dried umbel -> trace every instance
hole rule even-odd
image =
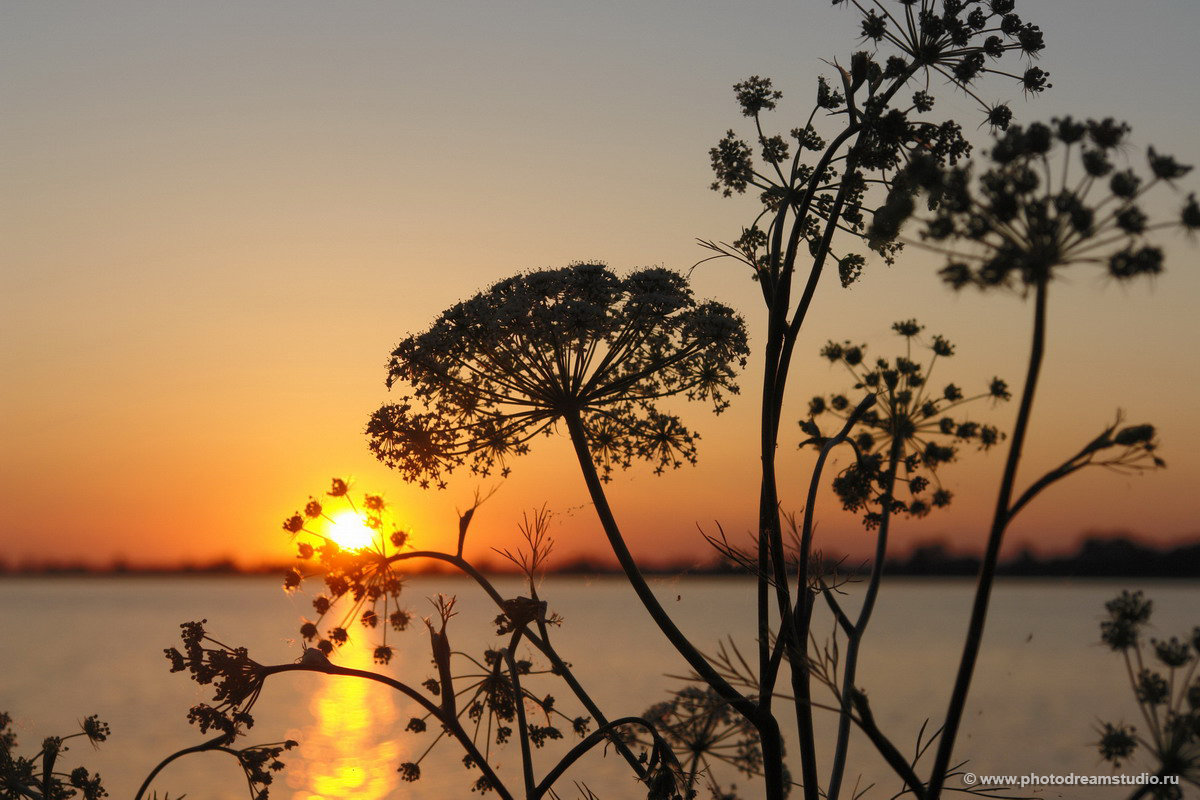
[[[847,510],[862,513],[868,529],[881,523],[883,509],[920,517],[951,502],[951,493],[942,486],[937,474],[940,466],[955,459],[960,445],[973,444],[986,451],[1005,437],[995,426],[969,421],[959,414],[962,405],[983,399],[1006,401],[1011,397],[1006,382],[995,377],[983,391],[968,395],[956,383],[932,383],[931,376],[937,363],[954,355],[953,343],[937,334],[926,344],[919,338],[923,327],[914,320],[896,322],[892,329],[905,340],[905,353],[892,359],[867,359],[865,345],[828,342],[820,352],[832,364],[843,366],[855,381],[854,391],[875,393],[878,401],[861,415],[852,440],[858,459],[834,479],[833,487]],[[800,426],[811,438],[804,443],[820,448],[825,441],[816,420],[829,415],[842,422],[850,419],[854,405],[845,394],[814,397],[809,404],[809,416]],[[905,498],[887,488],[898,484],[908,486]],[[927,364],[919,360],[918,348],[929,352]]]
[[[688,686],[673,693],[669,700],[656,704],[645,712],[644,718],[655,726],[659,735],[669,744],[693,780],[700,775],[704,776],[714,797],[724,797],[714,775],[714,767],[721,762],[730,765],[747,776],[758,775],[762,772],[761,736],[756,729],[709,687]],[[652,739],[639,729],[634,728],[639,743],[647,747],[654,745]]]
[[[262,689],[264,677],[263,667],[249,657],[247,649],[243,647],[231,647],[209,636],[204,626],[207,620],[181,624],[182,652],[174,647],[165,649],[164,653],[171,665],[171,672],[188,671],[192,680],[201,685],[212,685],[214,689],[212,704],[200,703],[189,709],[188,721],[198,726],[202,733],[207,733],[210,729],[221,733],[231,742],[237,734],[254,725],[254,719],[250,712]]]
[[[649,461],[659,470],[695,461],[696,437],[676,415],[659,409],[659,400],[677,394],[710,403],[716,413],[727,407],[729,395],[737,392],[735,373],[748,354],[743,320],[728,307],[716,302],[696,303],[683,275],[659,268],[642,269],[621,279],[601,264],[577,264],[566,268],[525,273],[503,281],[444,312],[428,331],[404,339],[391,355],[388,383],[405,385],[412,393],[372,414],[366,430],[372,452],[411,483],[444,485],[445,476],[465,464],[475,475],[508,474],[508,458],[527,452],[532,438],[553,432],[557,420],[578,420],[594,457],[605,476],[637,459]]]

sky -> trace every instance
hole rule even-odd
[[[733,239],[754,213],[750,205],[709,192],[708,150],[729,127],[747,132],[729,87],[752,74],[771,76],[786,95],[776,115],[782,131],[802,123],[818,73],[859,47],[856,15],[826,2],[296,2],[7,2],[0,7],[0,257],[4,265],[0,317],[0,551],[5,559],[154,563],[232,558],[247,564],[290,557],[280,522],[337,476],[351,478],[356,492],[382,493],[421,546],[452,547],[457,517],[476,491],[497,491],[475,517],[467,553],[493,559],[491,548],[513,547],[521,511],[546,505],[554,514],[558,559],[607,552],[566,437],[541,440],[503,484],[456,479],[445,492],[421,492],[371,460],[362,432],[369,412],[388,400],[384,365],[392,346],[458,300],[521,270],[601,260],[619,272],[654,264],[685,271],[704,256],[695,239]],[[1123,286],[1078,267],[1053,287],[1048,356],[1021,481],[1027,484],[1090,440],[1118,414],[1159,426],[1168,470],[1132,478],[1094,469],[1052,489],[1013,523],[1008,545],[1059,553],[1090,531],[1129,531],[1163,544],[1200,535],[1200,429],[1196,305],[1200,290],[1195,243],[1169,235],[1167,272],[1151,283]],[[1135,122],[1133,160],[1148,142],[1186,162],[1198,160],[1200,6],[1189,0],[1026,2],[1017,10],[1044,29],[1053,90],[1031,101],[1009,92],[1019,119],[1117,116]],[[799,512],[812,456],[795,452],[807,397],[848,387],[816,354],[826,339],[854,339],[885,353],[892,321],[914,317],[958,343],[956,380],[977,387],[996,374],[1018,384],[1029,337],[1030,307],[1017,296],[954,294],[936,280],[937,259],[912,253],[892,267],[871,261],[862,282],[847,290],[826,279],[798,346],[780,451],[784,509]],[[757,498],[754,393],[759,374],[752,356],[742,395],[722,417],[688,407],[685,418],[702,436],[699,464],[658,478],[642,465],[614,478],[609,497],[636,554],[648,560],[710,558],[699,531],[749,535]],[[898,548],[937,538],[966,551],[982,543],[1003,455],[966,453],[942,475],[958,499],[951,508],[895,528]],[[692,273],[697,296],[718,298],[746,314],[754,346],[761,341],[761,304],[754,285],[733,263],[709,262]],[[818,508],[818,546],[830,552],[866,553],[870,536],[826,498]],[[980,412],[984,420],[1009,427],[1016,404]],[[949,97],[945,107],[974,115],[971,104]]]

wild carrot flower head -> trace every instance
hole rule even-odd
[[[833,487],[847,510],[864,513],[864,523],[871,528],[880,523],[885,506],[893,512],[921,516],[950,503],[952,494],[940,485],[938,467],[955,459],[960,446],[971,442],[984,451],[1004,438],[996,427],[967,420],[958,415],[959,406],[986,398],[1003,402],[1011,397],[1006,382],[995,377],[983,391],[968,395],[955,383],[933,382],[935,365],[954,355],[954,345],[939,334],[926,341],[920,337],[923,328],[915,319],[894,323],[893,330],[905,340],[905,353],[892,359],[868,359],[865,345],[829,342],[820,350],[823,358],[846,369],[854,380],[854,392],[875,392],[878,401],[860,417],[858,433],[853,439],[859,458],[834,479]],[[855,405],[846,394],[813,397],[809,405],[809,418],[801,422],[801,429],[811,437],[804,444],[819,446],[824,442],[817,420],[825,416],[847,421]],[[887,495],[893,457],[897,471],[894,482],[907,484],[908,499]],[[914,352],[919,349],[928,351],[928,363],[919,362]]]
[[[274,783],[274,774],[284,769],[285,765],[279,758],[283,753],[298,746],[297,742],[293,740],[288,741],[256,745],[232,751],[243,771],[251,796],[255,800],[268,800],[269,788]]]
[[[1109,617],[1101,622],[1101,639],[1114,650],[1124,650],[1137,645],[1141,628],[1149,621],[1153,606],[1152,602],[1146,599],[1141,591],[1134,592],[1124,591],[1105,605]]]
[[[367,631],[381,632],[382,641],[376,643],[373,653],[376,663],[389,664],[394,652],[388,641],[389,631],[402,632],[408,627],[413,615],[400,603],[404,580],[394,557],[409,546],[409,534],[391,523],[388,505],[382,496],[366,493],[356,502],[347,481],[335,478],[326,498],[311,498],[304,507],[285,520],[282,528],[297,540],[297,553],[300,565],[285,574],[284,589],[293,590],[300,586],[306,573],[321,573],[325,591],[313,598],[314,620],[305,620],[298,631],[305,641],[312,642],[327,655],[350,638],[350,631],[360,626]]]
[[[925,157],[914,157],[896,182],[886,204],[876,212],[870,235],[881,242],[895,239],[904,221],[915,212],[914,193],[926,192],[933,212],[920,220],[922,245],[947,255],[948,263],[941,275],[954,289],[970,284],[985,288],[1004,286],[1021,288],[1046,283],[1067,266],[1084,263],[1099,266],[1112,278],[1122,281],[1161,272],[1164,252],[1151,242],[1153,231],[1169,227],[1200,228],[1200,216],[1190,195],[1177,220],[1153,220],[1143,201],[1150,190],[1162,184],[1171,184],[1191,169],[1149,147],[1145,172],[1119,165],[1130,126],[1109,119],[1080,122],[1068,117],[1011,129],[996,139],[989,153],[990,165],[977,179],[968,166],[946,168]]]
[[[1128,760],[1137,748],[1136,730],[1131,725],[1104,723],[1098,730],[1100,737],[1096,745],[1103,759],[1112,763],[1115,767],[1119,767],[1122,760]]]
[[[684,277],[664,269],[647,268],[621,278],[600,264],[578,264],[562,269],[536,271],[507,279],[444,312],[429,330],[402,340],[390,359],[388,385],[401,384],[411,393],[373,413],[366,429],[372,453],[411,482],[444,486],[444,477],[464,464],[476,475],[507,474],[509,458],[526,452],[533,437],[553,432],[555,423],[567,415],[578,415],[604,475],[637,459],[650,461],[659,470],[695,460],[695,437],[676,416],[658,408],[658,400],[675,394],[710,403],[717,413],[728,405],[728,395],[736,393],[735,369],[744,364],[748,352],[743,321],[730,308],[715,302],[696,303]]]

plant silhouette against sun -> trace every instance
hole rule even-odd
[[[695,436],[676,415],[659,410],[658,401],[674,395],[708,403],[719,414],[736,391],[735,371],[744,365],[748,352],[744,322],[731,308],[713,301],[696,303],[684,276],[661,268],[642,269],[620,279],[601,264],[577,264],[563,269],[537,271],[507,279],[444,312],[427,332],[406,339],[392,352],[388,384],[404,383],[413,392],[400,403],[386,405],[372,416],[366,429],[371,452],[407,479],[427,486],[463,464],[482,477],[497,468],[507,475],[507,458],[526,452],[532,437],[553,432],[557,421],[565,425],[598,517],[614,555],[648,613],[686,661],[747,719],[755,713],[753,702],[725,682],[675,624],[648,585],[627,545],[602,486],[614,469],[629,467],[635,459],[650,461],[657,472],[695,460]]]
[[[744,324],[731,309],[717,302],[696,303],[684,277],[662,268],[643,269],[620,279],[601,264],[577,264],[563,269],[534,271],[505,280],[444,312],[428,331],[404,339],[391,355],[388,384],[408,386],[412,394],[375,412],[367,426],[370,449],[411,483],[445,485],[443,477],[464,464],[482,478],[496,470],[507,476],[509,458],[527,452],[529,441],[563,421],[573,437],[580,431],[605,477],[636,459],[652,462],[657,471],[695,461],[695,436],[676,415],[659,410],[658,400],[677,394],[709,403],[718,414],[737,390],[734,375],[748,354]]]
[[[1047,73],[1030,62],[1043,51],[1041,30],[1017,16],[1012,0],[840,0],[857,8],[863,47],[817,81],[815,104],[787,136],[768,133],[763,120],[782,100],[770,80],[755,76],[733,86],[739,107],[754,127],[748,140],[730,132],[709,152],[716,190],[726,195],[757,191],[756,215],[733,243],[701,243],[748,266],[766,305],[757,454],[762,468],[754,544],[735,559],[754,573],[756,609],[745,626],[759,657],[743,658],[732,635],[716,655],[705,655],[679,630],[643,577],[609,505],[605,485],[615,472],[646,460],[658,471],[696,461],[696,436],[666,404],[676,394],[724,410],[748,353],[744,324],[728,306],[695,302],[684,278],[665,269],[644,269],[620,278],[598,263],[531,272],[506,279],[443,313],[427,331],[402,340],[388,363],[388,383],[403,394],[371,416],[366,431],[371,452],[410,482],[442,488],[454,471],[504,476],[537,435],[568,434],[603,532],[631,586],[660,630],[691,667],[690,686],[642,716],[605,716],[553,645],[551,629],[560,621],[539,593],[537,577],[550,549],[542,515],[525,520],[526,551],[503,553],[523,571],[528,593],[506,597],[464,555],[463,541],[479,500],[461,517],[455,552],[421,551],[382,522],[383,499],[363,498],[378,542],[353,551],[319,538],[298,543],[302,565],[285,580],[294,589],[308,573],[323,573],[324,587],[301,634],[318,643],[293,664],[258,666],[241,650],[170,657],[217,687],[214,723],[225,738],[271,674],[308,671],[383,682],[422,707],[408,732],[456,741],[476,775],[472,788],[506,797],[552,798],[565,771],[594,747],[613,747],[653,800],[679,800],[705,788],[721,800],[733,797],[715,771],[723,764],[762,778],[760,797],[781,800],[794,788],[807,800],[862,796],[847,787],[852,726],[900,779],[899,796],[938,800],[951,790],[987,795],[997,790],[949,786],[964,762],[953,759],[1004,534],[1015,515],[1052,484],[1090,465],[1132,473],[1162,466],[1154,426],[1112,424],[1021,491],[1016,482],[1046,343],[1048,287],[1068,266],[1100,264],[1115,281],[1158,273],[1164,259],[1153,234],[1170,226],[1200,230],[1200,206],[1190,194],[1178,220],[1154,221],[1145,193],[1182,177],[1188,169],[1151,149],[1148,180],[1118,166],[1129,128],[1110,120],[1014,126],[1009,103],[986,99],[985,78],[1007,78],[1028,95],[1049,88]],[[934,336],[928,366],[913,357],[921,327],[911,320],[895,326],[909,344],[903,357],[867,363],[861,346],[828,344],[823,355],[850,368],[860,395],[813,399],[805,429],[817,451],[799,525],[782,503],[775,458],[793,352],[827,265],[847,287],[864,277],[868,250],[890,265],[907,244],[933,249],[948,259],[941,274],[952,287],[1010,288],[1033,298],[1033,335],[1014,425],[993,428],[960,418],[961,388],[931,383],[933,364],[954,351],[948,340]],[[880,591],[893,515],[919,516],[950,499],[935,473],[966,442],[987,449],[1004,441],[1007,454],[961,658],[944,720],[918,732],[912,757],[882,729],[856,676],[859,649]],[[450,647],[454,602],[439,595],[425,627],[435,673],[420,684],[335,665],[339,643],[388,623],[400,611],[400,563],[412,559],[436,560],[468,576],[495,604],[498,645],[471,656]],[[833,484],[847,508],[864,513],[875,544],[862,604],[852,619],[838,598],[839,578],[822,574],[813,542],[824,464],[841,443],[857,448],[859,458]],[[939,115],[932,87],[944,84],[977,102],[996,136],[981,172],[959,122]],[[313,501],[283,524],[290,535],[319,536],[324,501]],[[568,720],[579,741],[546,770],[533,753],[563,736]],[[520,749],[520,788],[492,769],[505,741]],[[560,679],[583,710],[576,718],[534,684]],[[835,714],[838,734],[829,751],[815,741],[814,712]],[[832,632],[823,645],[813,631],[814,609],[824,601],[832,613]],[[794,713],[794,769],[785,762],[783,720]],[[399,766],[405,781],[421,777],[421,756]],[[981,396],[1008,400],[1008,386],[997,378]],[[374,643],[377,666],[389,667],[391,645]],[[841,430],[820,431],[816,416],[837,416]],[[831,690],[833,705],[814,700],[814,683]],[[784,519],[790,521],[796,547],[784,548]],[[934,762],[924,777],[916,772],[927,751]]]
[[[347,480],[334,478],[325,501],[310,498],[303,509],[284,520],[283,529],[297,539],[297,555],[305,570],[294,568],[285,575],[284,588],[290,591],[299,587],[307,572],[321,575],[326,590],[312,599],[312,606],[318,618],[302,621],[299,633],[305,642],[311,642],[326,655],[349,640],[349,631],[356,622],[373,633],[381,631],[381,640],[373,643],[373,660],[386,666],[395,653],[388,641],[389,633],[405,632],[413,618],[412,612],[401,605],[404,577],[397,569],[393,556],[405,549],[408,543],[408,532],[390,524],[387,505],[382,496],[365,493],[360,504],[354,504]],[[358,520],[373,534],[369,543],[360,548],[345,548],[328,535],[328,526],[345,513]],[[342,503],[346,508],[335,516],[330,513],[329,503]]]

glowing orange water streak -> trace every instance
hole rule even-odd
[[[351,677],[326,676],[310,703],[314,722],[298,734],[301,760],[288,765],[288,783],[294,790],[291,800],[383,800],[396,788],[398,777],[396,771],[402,751],[397,725],[398,711],[392,689],[375,683]],[[371,661],[371,646],[361,635],[341,647],[333,659],[341,666],[371,670],[378,668]]]

